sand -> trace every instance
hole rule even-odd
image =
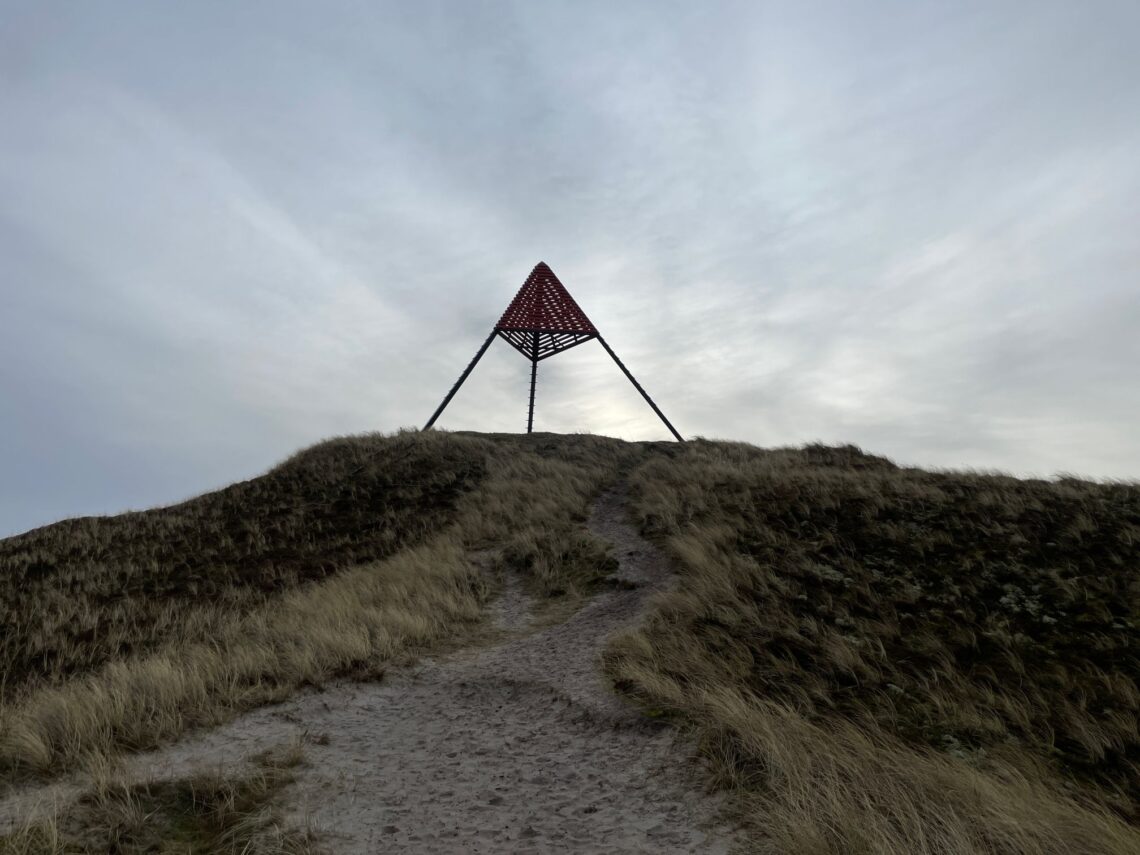
[[[610,543],[620,565],[613,577],[621,583],[597,595],[563,622],[542,627],[518,578],[508,578],[489,615],[500,631],[498,642],[469,648],[412,667],[390,670],[381,683],[341,683],[245,715],[228,724],[130,762],[133,776],[169,777],[197,769],[233,766],[236,759],[297,739],[304,740],[306,760],[283,795],[289,822],[313,827],[328,850],[336,853],[415,852],[447,853],[650,852],[656,853],[729,852],[738,837],[719,817],[722,803],[703,789],[699,765],[673,728],[648,719],[616,696],[599,672],[599,656],[608,635],[635,622],[649,596],[670,584],[667,561],[626,520],[624,493],[617,490],[602,495],[591,513],[589,529]]]

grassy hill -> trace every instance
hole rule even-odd
[[[852,447],[765,451],[739,444],[693,443],[674,460],[652,460],[635,473],[636,508],[644,529],[666,542],[683,571],[678,590],[659,603],[646,628],[612,645],[608,666],[621,687],[694,723],[727,782],[749,791],[752,814],[790,852],[1138,852],[1136,833],[1107,820],[1109,812],[1135,827],[1140,786],[1137,680],[1140,669],[1140,489],[1134,485],[1030,481],[1001,476],[904,470]]]
[[[432,434],[340,438],[304,451],[259,478],[168,508],[106,518],[71,520],[0,542],[0,776],[15,783],[51,776],[166,740],[338,675],[375,676],[391,665],[476,632],[501,569],[518,569],[543,598],[572,602],[589,595],[610,561],[582,524],[592,500],[607,484],[629,480],[631,509],[644,531],[664,546],[680,573],[677,589],[656,601],[642,628],[612,640],[604,664],[618,691],[691,730],[752,825],[758,850],[799,853],[898,852],[1140,852],[1140,486],[903,469],[852,447],[765,450],[732,442],[629,443],[593,436]],[[21,846],[46,845],[47,837],[24,837]]]

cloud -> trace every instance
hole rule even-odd
[[[78,4],[48,13],[33,4],[13,6],[0,50],[0,375],[0,534],[76,513],[106,512],[169,501],[255,473],[301,445],[334,433],[422,424],[451,385],[536,261],[547,260],[681,432],[759,442],[852,441],[911,463],[1140,477],[1140,390],[1130,372],[1140,361],[1138,263],[1140,76],[1128,37],[1140,20],[1135,4],[1072,5],[908,4],[647,4],[205,4],[168,7],[126,2],[112,11]],[[652,439],[669,435],[599,347],[591,344],[541,365],[536,426]],[[528,363],[503,345],[493,348],[440,422],[454,428],[520,430],[524,422]]]

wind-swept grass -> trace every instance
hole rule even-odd
[[[109,662],[147,651],[178,634],[213,635],[219,616],[250,612],[278,594],[327,577],[343,569],[383,559],[421,543],[454,520],[458,498],[478,485],[485,475],[485,452],[478,441],[460,441],[443,434],[376,435],[328,441],[298,454],[262,476],[171,507],[110,517],[68,520],[0,541],[0,702],[34,685],[61,681]]]
[[[344,674],[375,676],[394,659],[456,636],[480,619],[493,578],[475,561],[478,554],[527,574],[537,589],[553,597],[585,590],[608,567],[605,552],[582,528],[592,495],[639,453],[617,441],[578,436],[562,442],[572,463],[543,451],[544,438],[501,441],[435,433],[359,439],[370,455],[398,461],[418,460],[418,471],[399,469],[405,482],[377,475],[394,493],[413,489],[423,496],[424,484],[445,485],[447,514],[425,499],[425,519],[401,524],[406,535],[390,535],[375,529],[374,540],[416,540],[391,556],[377,560],[345,547],[344,567],[315,582],[294,581],[283,593],[267,596],[259,592],[253,605],[235,593],[207,606],[182,598],[165,614],[165,638],[152,638],[156,623],[147,618],[123,624],[127,653],[65,679],[55,671],[47,683],[37,674],[0,709],[0,768],[19,774],[59,772],[82,763],[92,754],[151,748],[193,727],[219,723],[240,710],[285,697],[298,688]],[[330,448],[319,446],[292,460],[306,464],[342,453],[360,462],[362,448],[340,439]],[[352,466],[330,463],[339,478],[318,479],[332,497],[352,489],[341,484],[360,475],[359,462]],[[69,575],[67,560],[89,567],[84,553],[61,535],[51,559]],[[11,607],[35,628],[41,589],[32,587]],[[162,529],[160,520],[177,507],[140,514],[145,530]],[[87,530],[78,543],[107,543],[109,536]],[[456,471],[482,475],[459,492]],[[383,509],[390,499],[382,490],[372,499]],[[163,565],[156,574],[164,580],[177,574]],[[264,553],[255,550],[247,558],[260,567]],[[238,586],[245,576],[238,556]],[[115,518],[106,524],[118,528],[126,524]],[[431,520],[435,528],[419,532]]]
[[[618,640],[608,652],[608,670],[623,689],[696,725],[723,778],[741,790],[769,851],[805,853],[1140,852],[1140,835],[1121,820],[1135,821],[1140,789],[1138,710],[1140,706],[1140,489],[1134,486],[905,470],[849,447],[766,452],[743,445],[701,442],[687,445],[674,461],[651,460],[634,477],[635,504],[643,528],[666,544],[682,572],[677,590],[659,598],[645,627]]]
[[[759,851],[799,854],[1140,853],[1140,634],[1140,489],[1136,485],[1026,481],[1001,476],[907,470],[851,447],[766,451],[734,443],[632,444],[590,436],[488,436],[434,433],[338,439],[298,454],[261,478],[173,507],[107,519],[71,521],[0,542],[3,692],[0,696],[0,774],[11,781],[103,764],[118,752],[147,748],[342,674],[374,679],[392,664],[455,641],[477,626],[502,571],[521,572],[536,595],[573,600],[588,594],[613,561],[584,527],[591,500],[605,485],[630,475],[632,503],[643,530],[663,544],[681,571],[677,589],[656,598],[644,626],[612,641],[604,665],[620,689],[691,727],[719,779],[739,797]],[[288,851],[302,839],[263,834],[279,778],[199,781],[190,803],[181,783],[100,787],[77,811],[82,829],[41,822],[0,840],[0,852],[82,851],[77,839],[139,852],[156,843],[132,823],[139,813],[190,824],[212,842],[246,840],[236,851]],[[208,826],[216,804],[241,806],[219,826]],[[254,829],[253,836],[208,837],[231,826]]]
[[[284,746],[254,758],[240,773],[203,772],[185,778],[130,781],[111,775],[99,777],[66,809],[30,821],[6,837],[0,837],[0,855],[77,855],[81,853],[182,853],[186,855],[216,855],[220,853],[255,855],[317,855],[315,836],[306,830],[286,827],[275,801],[281,790],[293,781],[293,768],[305,761],[300,744]]]

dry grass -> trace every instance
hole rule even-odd
[[[1132,826],[1140,797],[1137,632],[1140,627],[1140,489],[1134,486],[902,470],[851,448],[766,451],[730,443],[689,443],[673,461],[651,460],[634,477],[635,502],[643,527],[666,543],[682,572],[679,589],[659,599],[645,628],[620,639],[609,650],[606,667],[622,689],[695,725],[722,778],[741,792],[764,851],[802,853],[1140,852],[1140,834]]]
[[[98,779],[72,805],[54,815],[39,818],[0,840],[0,855],[46,855],[50,853],[179,853],[185,855],[224,853],[255,855],[309,855],[320,851],[310,831],[287,828],[274,803],[281,790],[293,781],[292,769],[304,761],[300,745],[286,745],[255,758],[246,770],[235,774],[201,773],[188,778],[131,782],[112,775]]]
[[[106,519],[70,521],[0,543],[0,668],[0,774],[11,780],[109,764],[117,752],[145,748],[339,675],[377,677],[390,664],[456,640],[478,624],[501,570],[522,572],[537,595],[572,602],[588,594],[613,563],[583,525],[595,493],[632,470],[633,504],[644,530],[664,543],[682,571],[678,589],[657,599],[645,625],[610,645],[605,666],[621,689],[693,728],[722,784],[737,792],[760,851],[813,855],[828,853],[1132,853],[1140,851],[1140,690],[1140,489],[1134,486],[902,470],[850,447],[768,451],[730,443],[630,444],[589,436],[493,436],[434,433],[337,439],[299,454],[259,479],[170,508]],[[0,852],[167,851],[305,851],[308,840],[276,831],[272,796],[288,779],[288,763],[265,762],[252,776],[138,785],[101,777],[67,821],[40,823],[0,840]],[[142,815],[158,817],[152,830],[137,824]]]
[[[343,440],[307,451],[265,476],[272,480],[296,465],[318,467],[322,459],[337,476],[310,475],[334,498],[352,491],[341,482],[358,478],[370,459],[394,460],[403,482],[377,472],[371,478],[399,496],[415,490],[424,517],[390,515],[400,532],[389,535],[368,523],[372,543],[413,542],[390,557],[377,560],[346,531],[340,534],[345,567],[318,582],[302,583],[298,575],[285,592],[271,596],[231,594],[207,605],[186,598],[172,599],[162,623],[163,637],[155,638],[156,624],[146,610],[140,620],[122,624],[128,652],[93,669],[79,669],[67,680],[57,669],[10,688],[11,700],[0,707],[0,768],[15,776],[56,773],[82,765],[95,755],[153,747],[193,727],[217,723],[241,711],[342,674],[376,676],[392,660],[451,638],[480,619],[492,580],[471,557],[488,551],[530,576],[536,589],[552,596],[585,591],[606,569],[608,558],[582,527],[593,494],[638,452],[619,442],[591,437],[499,439],[431,433]],[[103,555],[115,538],[90,521],[73,543],[61,532],[53,542],[55,552],[40,552],[62,578],[80,578],[91,563],[83,549],[94,542]],[[55,617],[43,609],[42,588],[32,586],[23,595],[13,589],[11,611],[19,614],[24,637],[33,640],[58,632]],[[130,515],[136,531],[164,531],[167,514],[181,520],[186,506]],[[266,567],[265,553],[277,547],[270,542],[246,555],[252,566]],[[369,500],[385,509],[395,502],[379,487]],[[155,575],[163,581],[178,577],[179,571],[160,564]],[[235,588],[244,584],[243,559],[235,560]],[[118,532],[128,523],[115,518],[100,522]],[[246,486],[250,496],[266,496],[255,480]],[[253,519],[269,516],[253,505],[246,510]],[[122,615],[123,604],[113,600],[106,608]],[[196,501],[207,507],[220,499],[208,496]],[[342,453],[354,462],[351,467],[335,461]],[[408,460],[418,461],[415,473],[404,468]]]
[[[261,477],[167,508],[112,517],[71,519],[0,542],[0,702],[34,686],[64,680],[134,654],[146,652],[173,634],[213,635],[217,618],[255,610],[275,595],[350,567],[387,558],[401,549],[421,543],[454,519],[457,498],[477,486],[485,475],[485,453],[478,443],[449,440],[445,435],[405,434],[393,437],[378,435],[333,440],[299,453]]]
[[[209,641],[170,644],[146,655],[113,662],[94,673],[30,693],[19,703],[0,710],[0,761],[15,771],[61,772],[83,762],[89,753],[151,748],[193,727],[218,723],[238,711],[287,696],[301,686],[319,683],[334,675],[355,672],[379,674],[384,664],[404,651],[445,638],[479,618],[486,583],[455,542],[442,539],[406,551],[384,562],[350,569],[318,586],[286,593],[253,613],[216,620],[217,634]]]

